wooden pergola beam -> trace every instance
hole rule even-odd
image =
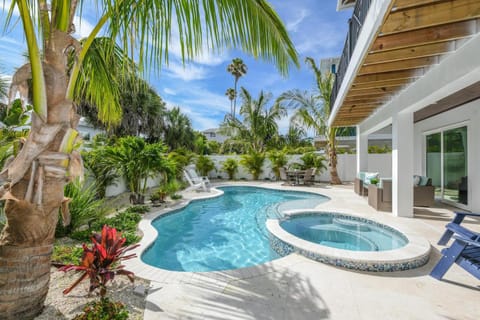
[[[413,7],[400,10],[396,10],[390,13],[380,31],[381,35],[391,34],[419,29],[456,22],[468,20],[480,17],[480,1],[476,0],[452,0],[448,1],[439,1],[426,5]]]
[[[434,43],[428,44],[414,47],[402,48],[401,49],[371,53],[367,56],[364,62],[365,65],[383,63],[398,61],[415,58],[428,57],[444,54],[453,51],[455,48],[454,43],[449,41],[442,41],[444,42]]]
[[[381,35],[376,39],[371,48],[371,52],[391,50],[424,45],[434,43],[459,39],[471,36],[476,33],[476,20],[468,20],[459,22],[435,26],[418,30],[415,30],[388,35],[383,36]]]
[[[419,77],[413,77],[411,78],[406,78],[387,80],[370,82],[362,83],[356,83],[352,84],[351,91],[362,90],[374,89],[378,88],[399,87],[403,87],[409,84]]]
[[[399,86],[381,86],[373,88],[352,88],[349,92],[349,97],[356,96],[372,96],[390,94],[396,94],[403,86],[401,85]]]
[[[372,74],[376,74],[386,72],[398,71],[402,70],[415,69],[425,67],[438,63],[439,60],[437,56],[431,57],[424,57],[411,59],[407,59],[396,61],[376,64],[366,65],[362,66],[357,74],[359,75]]]
[[[421,68],[417,69],[414,69],[383,73],[375,74],[370,74],[366,75],[356,76],[353,83],[354,85],[372,83],[384,81],[397,80],[401,79],[404,80],[414,79],[422,76],[425,72],[427,68]]]

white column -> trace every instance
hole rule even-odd
[[[360,126],[356,126],[356,171],[357,175],[359,171],[368,171],[368,134],[361,133]]]
[[[414,155],[414,135],[413,112],[404,112],[396,114],[392,117],[392,212],[394,216],[403,217],[413,217],[413,173],[414,163],[413,159]]]

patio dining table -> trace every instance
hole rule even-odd
[[[294,181],[294,185],[299,185],[301,180],[304,178],[306,170],[291,170],[286,172],[290,182],[292,180]]]

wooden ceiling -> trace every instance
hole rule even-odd
[[[459,39],[467,39],[477,33],[477,22],[480,27],[480,0],[393,0],[390,10],[370,47],[369,51],[357,73],[333,122],[333,126],[350,126],[358,124],[369,116],[377,109],[419,78],[432,66],[439,63],[443,56],[457,49],[460,44]]]

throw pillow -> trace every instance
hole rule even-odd
[[[414,175],[413,178],[413,184],[414,186],[418,186],[419,185],[421,181],[421,177],[418,175]]]
[[[364,182],[366,185],[371,184],[371,180],[373,179],[377,179],[378,182],[379,174],[378,172],[373,173],[369,172],[366,172]]]

